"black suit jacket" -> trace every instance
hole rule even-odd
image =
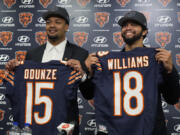
[[[84,63],[85,60],[88,56],[88,51],[82,48],[78,47],[78,46],[73,44],[69,42],[68,41],[65,48],[64,57],[63,55],[63,60],[68,61],[66,60],[72,59],[76,59],[80,61],[83,68],[86,72],[88,71]],[[42,60],[43,54],[46,47],[46,44],[42,45],[27,52],[26,59],[27,60],[32,60],[36,62],[41,62]]]
[[[88,71],[84,63],[85,60],[88,56],[88,51],[73,44],[69,42],[67,42],[65,49],[64,55],[62,59],[66,61],[70,59],[75,59],[79,60],[84,71],[88,72]],[[79,115],[77,100],[73,100],[71,104],[71,108],[68,109],[69,114],[66,122],[68,122],[75,121],[76,125],[76,127],[73,135],[78,135],[78,113]],[[26,59],[26,60],[30,60],[41,63],[44,51],[46,47],[46,44],[44,44],[27,52]],[[90,99],[91,97],[89,93],[88,94],[89,89],[84,88],[84,86],[80,87],[81,94],[87,99]]]

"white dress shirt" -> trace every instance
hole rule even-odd
[[[42,63],[48,62],[52,60],[62,60],[63,58],[64,53],[67,41],[67,39],[64,40],[64,41],[55,46],[53,45],[48,41],[47,42],[46,49],[45,47],[44,53],[42,59]]]
[[[64,40],[64,41],[59,44],[55,46],[53,45],[48,41],[47,42],[46,47],[44,51],[44,53],[42,59],[42,63],[48,62],[52,60],[62,60],[64,55],[66,45],[67,41],[67,39]],[[86,75],[85,73],[81,79],[82,83],[83,82],[87,79],[87,74]]]

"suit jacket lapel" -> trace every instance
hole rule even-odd
[[[64,57],[63,55],[63,60],[67,61],[68,60],[71,58],[72,58],[72,51],[73,51],[71,46],[69,42],[68,41],[65,48]]]
[[[41,63],[42,62],[42,58],[44,53],[45,47],[46,49],[46,44],[44,45],[42,45],[38,51],[37,54],[34,54],[35,56],[36,61]]]

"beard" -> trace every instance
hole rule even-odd
[[[141,38],[142,36],[143,31],[141,31],[141,32],[137,34],[131,38],[127,38],[123,32],[122,35],[123,39],[126,44],[131,45]]]

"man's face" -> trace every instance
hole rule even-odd
[[[126,22],[122,27],[122,29],[121,33],[124,41],[129,45],[131,45],[138,40],[142,39],[141,38],[143,39],[143,34],[144,36],[147,32],[147,30],[143,30],[141,25],[138,24],[134,22],[130,21]]]
[[[67,31],[69,26],[64,19],[57,17],[51,17],[47,19],[46,22],[46,31],[49,39],[52,40],[50,39],[55,40],[59,40],[65,38],[66,31]]]

